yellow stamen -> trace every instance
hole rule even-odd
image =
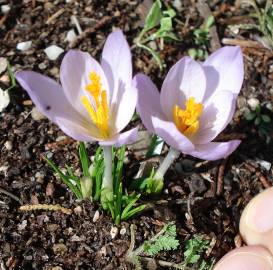
[[[176,126],[179,130],[182,133],[186,136],[192,135],[196,133],[198,131],[199,127],[199,119],[202,113],[203,109],[203,105],[200,103],[196,103],[194,98],[190,97],[186,102],[186,108],[187,109],[183,110],[178,106],[176,104],[173,108],[173,116],[174,122]]]
[[[95,72],[91,72],[89,76],[91,83],[86,86],[85,88],[88,93],[91,94],[94,99],[95,102],[95,106],[92,106],[87,96],[82,96],[81,99],[82,102],[89,114],[91,119],[96,126],[99,130],[102,136],[103,137],[107,138],[109,135],[109,128],[108,124],[109,116],[109,109],[107,101],[107,94],[106,90],[103,90],[100,76],[96,73]]]

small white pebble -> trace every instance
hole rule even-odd
[[[2,5],[1,8],[1,13],[3,14],[7,14],[10,10],[11,9],[10,5],[6,4],[7,5]]]
[[[23,220],[19,225],[18,223],[18,230],[20,231],[24,230],[27,225],[27,220]]]
[[[0,74],[4,72],[7,68],[8,63],[6,58],[2,57],[0,57]]]
[[[82,32],[82,30],[79,22],[76,16],[74,15],[72,15],[71,18],[71,23],[76,27],[79,34],[83,33]]]
[[[52,60],[56,60],[59,56],[59,55],[63,53],[64,51],[61,47],[54,45],[50,45],[52,46],[47,47],[44,51],[49,59]]]
[[[122,229],[121,227],[120,234],[121,235],[125,235],[126,233],[126,228],[124,226]]]
[[[81,242],[85,240],[85,237],[79,237],[79,236],[75,234],[69,239],[73,242]]]
[[[97,209],[94,215],[93,220],[94,223],[97,222],[100,216],[100,214],[98,210]]]
[[[173,6],[179,11],[183,10],[182,9],[182,1],[180,0],[174,0],[173,2]]]
[[[113,226],[110,231],[111,238],[113,239],[117,236],[118,232],[118,228]]]
[[[8,91],[3,91],[0,87],[0,112],[1,112],[9,105],[10,101],[10,99]]]
[[[41,70],[46,69],[46,67],[47,67],[45,63],[41,63],[38,65],[39,69],[43,69]]]
[[[83,210],[81,206],[76,206],[74,209],[74,213],[79,214],[81,214]]]
[[[68,31],[66,36],[65,41],[71,42],[76,38],[76,34],[74,30],[75,29],[72,29]]]
[[[62,136],[58,136],[56,139],[56,142],[62,141],[66,139],[68,137],[64,135],[60,135]]]
[[[34,107],[31,112],[31,117],[34,119],[32,120],[39,121],[47,118],[41,113],[39,111],[37,108],[38,107]]]
[[[256,98],[251,98],[247,100],[247,103],[251,109],[251,110],[255,110],[260,104],[260,101]]]
[[[36,172],[35,177],[36,181],[41,184],[44,182],[44,178],[45,176],[43,172],[38,172],[40,171]]]
[[[266,103],[265,107],[269,110],[272,111],[273,111],[273,107],[271,103]]]
[[[101,256],[105,257],[107,253],[106,247],[104,245],[100,250],[99,252]]]
[[[12,142],[10,141],[6,141],[4,144],[5,148],[10,151],[11,150],[13,146],[12,147]]]
[[[16,49],[21,51],[25,51],[31,48],[32,42],[33,41],[24,41],[26,42],[21,42],[17,44]]]

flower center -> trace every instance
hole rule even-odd
[[[174,122],[176,126],[179,130],[182,133],[186,136],[188,136],[194,134],[198,131],[199,127],[199,119],[202,113],[203,109],[203,105],[200,103],[196,103],[194,98],[190,97],[186,102],[186,108],[187,109],[183,110],[178,106],[176,104],[173,108],[173,116]]]
[[[106,138],[109,136],[109,127],[108,123],[109,117],[109,108],[107,102],[107,94],[106,90],[103,90],[100,76],[95,72],[94,71],[89,74],[90,84],[86,85],[85,90],[92,95],[92,96],[94,100],[94,104],[91,103],[87,96],[82,96],[81,99],[82,102],[89,114],[91,119],[98,129],[103,137]]]

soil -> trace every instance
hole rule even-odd
[[[50,121],[42,117],[33,117],[33,106],[26,93],[18,85],[10,91],[11,99],[10,104],[0,116],[0,269],[135,269],[124,259],[130,244],[130,224],[136,224],[136,246],[149,239],[162,228],[165,223],[175,221],[180,245],[177,251],[162,252],[154,259],[180,263],[183,259],[185,241],[198,233],[210,240],[211,246],[204,258],[217,260],[234,247],[244,245],[237,231],[241,212],[250,199],[262,190],[272,185],[272,130],[263,136],[256,124],[245,119],[244,114],[250,110],[247,102],[252,98],[258,98],[262,107],[263,112],[272,117],[273,81],[273,62],[272,51],[259,43],[259,32],[241,30],[234,33],[229,26],[236,23],[242,23],[248,20],[249,7],[241,8],[232,1],[211,1],[210,9],[216,20],[217,31],[212,36],[212,41],[207,48],[208,52],[213,52],[217,37],[221,41],[225,38],[255,42],[242,47],[245,64],[245,81],[237,103],[237,110],[233,120],[218,140],[242,139],[241,145],[228,159],[215,162],[202,161],[186,156],[181,156],[167,173],[163,194],[156,198],[145,198],[153,207],[127,222],[122,222],[116,235],[113,240],[110,232],[114,226],[111,218],[96,205],[86,201],[79,201],[53,173],[42,158],[44,156],[53,159],[60,167],[64,167],[65,163],[70,164],[76,171],[79,167],[78,143],[67,137]],[[50,61],[43,50],[50,45],[54,44],[63,48],[65,52],[72,47],[88,52],[99,60],[103,44],[108,34],[116,27],[122,28],[131,46],[139,33],[151,1],[108,1],[93,0],[75,1],[1,0],[0,5],[9,4],[11,8],[7,14],[0,14],[0,56],[8,59],[13,71],[24,70],[33,70],[58,79],[61,60],[64,54],[55,61]],[[174,31],[183,41],[166,43],[160,54],[167,67],[161,72],[150,55],[137,48],[132,49],[135,74],[140,71],[150,75],[159,88],[167,71],[178,59],[187,54],[188,49],[194,47],[192,30],[200,26],[204,20],[195,1],[181,1],[174,25]],[[38,204],[58,204],[72,210],[71,214],[42,210],[25,212],[19,211],[20,204]],[[71,29],[77,30],[71,22],[71,15],[76,16],[84,33],[76,42],[70,43],[65,40],[67,32]],[[136,157],[132,148],[128,153],[129,162],[125,166],[126,179],[132,178],[138,169],[140,157]],[[16,50],[16,46],[19,42],[32,40],[31,48],[25,51]],[[6,89],[10,84],[6,71],[0,75],[0,87]],[[88,150],[91,157],[94,153],[97,144],[89,144]],[[163,1],[172,6],[175,1]],[[16,197],[3,193],[3,189]],[[166,155],[165,147],[161,157]]]

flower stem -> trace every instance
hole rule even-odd
[[[169,168],[175,159],[180,155],[180,151],[176,150],[177,149],[170,148],[170,149],[167,155],[158,169],[155,174],[153,178],[156,180],[161,180],[163,179],[166,172]]]
[[[112,166],[112,147],[110,146],[102,146],[103,150],[104,158],[104,162],[105,166],[103,179],[101,189],[101,202],[104,208],[105,208],[106,205],[105,204],[113,199],[113,185]]]

